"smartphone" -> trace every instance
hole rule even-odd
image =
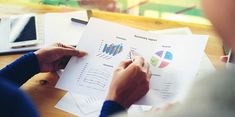
[[[8,39],[9,45],[11,48],[15,48],[26,47],[35,45],[39,44],[40,41],[38,37],[38,28],[36,15],[32,14],[28,14],[26,15],[18,15],[6,17],[5,22],[8,26],[7,28],[8,30]]]

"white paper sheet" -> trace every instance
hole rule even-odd
[[[201,60],[199,68],[195,79],[198,80],[200,78],[202,78],[210,74],[211,73],[215,72],[215,69],[213,65],[209,59],[205,52],[204,51],[202,58],[202,60]],[[174,28],[161,30],[149,31],[156,34],[165,35],[192,35],[192,34],[191,30],[187,27],[182,27],[184,28]],[[181,100],[172,100],[175,101],[183,101]],[[161,106],[164,106],[164,104],[160,105],[157,107]],[[150,110],[148,109],[152,107],[147,107],[147,110]],[[144,106],[139,106],[139,108],[143,107]],[[138,107],[138,105],[134,105],[137,107]],[[136,112],[135,110],[134,113]]]
[[[197,41],[201,38],[206,40],[208,36],[182,36],[174,35],[170,36],[161,36],[163,40],[160,45],[156,47],[156,53],[151,57],[152,62],[149,63],[151,64],[152,75],[150,83],[150,90],[147,95],[137,102],[138,104],[149,105],[153,105],[158,106],[166,103],[170,101],[182,99],[185,95],[191,84],[193,82],[198,69],[205,46],[205,41]],[[154,65],[153,66],[155,57],[157,62],[159,58],[162,63]],[[166,64],[162,64],[165,60]]]
[[[83,114],[78,108],[76,105],[76,103],[70,93],[66,93],[66,95],[64,95],[61,99],[55,106],[57,108],[72,114],[75,115],[83,115]]]
[[[197,72],[199,65],[207,40],[208,36],[196,35],[159,35],[140,30],[133,29],[128,27],[97,19],[91,19],[78,45],[78,49],[87,51],[89,55],[81,59],[73,57],[68,64],[61,78],[55,87],[81,94],[102,98],[105,98],[112,75],[113,67],[117,65],[121,60],[127,57],[129,51],[128,47],[137,51],[141,55],[151,64],[152,76],[150,83],[150,91],[145,97],[138,102],[138,104],[149,105],[160,105],[172,100],[184,97]],[[103,48],[106,43],[122,44],[123,48],[123,51],[110,59],[106,55],[100,56],[99,53],[103,54],[99,48]],[[101,30],[99,28],[104,26],[106,27]]]
[[[199,69],[196,76],[196,79],[202,78],[216,71],[216,70],[212,63],[208,57],[204,51],[201,62],[200,63]],[[188,27],[184,27],[182,28],[176,28],[168,29],[160,30],[150,31],[150,32],[162,35],[193,35],[193,34],[189,28]]]
[[[60,100],[55,106],[55,107],[59,109],[67,112],[78,116],[81,117],[88,117],[86,116],[93,117],[97,117],[100,113],[101,108],[103,103],[103,100],[89,96],[81,95],[69,92],[67,92]],[[57,71],[57,73],[58,74],[60,78],[64,70],[61,70]]]
[[[206,54],[203,54],[202,61],[201,59],[199,70],[198,68],[198,72],[196,76],[196,80],[198,80],[202,78],[204,78],[209,75],[215,72],[216,70],[214,66]]]
[[[155,35],[150,36],[152,34],[141,30],[134,29],[124,26],[97,19],[91,19],[78,45],[78,49],[87,51],[88,55],[80,59],[74,57],[71,59],[56,86],[58,88],[81,94],[100,97],[100,98],[104,98],[108,89],[112,76],[113,71],[115,66],[119,64],[121,60],[125,60],[128,57],[130,49],[134,49],[138,51],[142,51],[142,53],[148,54],[152,53],[155,46],[156,46],[157,42],[154,38]],[[149,33],[150,40],[146,40],[145,38]],[[116,48],[109,49],[107,48],[111,46]],[[104,26],[106,28],[99,29]],[[139,48],[143,46],[147,48]],[[107,51],[112,53],[113,54],[107,53]]]
[[[94,97],[82,95],[77,94],[73,93],[71,93],[71,95],[74,99],[76,103],[78,108],[85,114],[89,114],[97,112],[98,111],[99,113],[102,107],[102,105],[104,101],[105,100]]]
[[[148,31],[156,34],[165,35],[192,35],[192,34],[191,30],[187,27],[184,27],[180,28],[176,28],[166,29],[160,30]]]
[[[203,54],[202,60],[201,60],[199,69],[197,75],[197,77],[202,77],[208,75],[210,73],[215,71],[215,69],[213,65],[209,59],[206,54]],[[176,28],[172,29],[167,29],[163,30],[151,31],[151,32],[159,34],[176,35],[180,34],[183,35],[192,35],[192,34],[189,28]],[[152,107],[150,106],[145,106],[133,105],[128,109],[128,113],[131,115],[137,114],[144,111],[148,111],[151,110]],[[75,98],[74,103],[75,101],[81,110],[84,109],[85,111],[89,111],[93,109],[94,110],[99,110],[100,108],[99,109],[95,108],[91,108],[86,110],[87,104],[83,105],[83,104],[80,105],[79,101],[89,100],[89,98],[93,98],[88,96],[84,99],[81,99],[77,98],[77,101]],[[73,109],[66,108],[66,104],[67,105],[71,104],[71,108],[73,104],[74,105],[75,105],[74,108],[77,108],[75,102],[74,104],[71,103],[67,104],[66,100],[61,99],[60,102],[57,103],[60,104],[60,110],[61,109],[66,111],[67,109],[67,112],[73,112]],[[65,97],[66,98],[73,98],[74,96],[66,94]],[[59,71],[58,74],[60,77],[62,73],[62,71]],[[100,101],[100,106],[102,105],[102,101]],[[64,103],[66,103],[65,106],[61,106]],[[99,99],[95,100],[96,101]],[[84,107],[86,108],[81,108]]]
[[[177,91],[175,89],[179,89],[179,87],[177,88],[176,85],[179,80],[172,81],[173,77],[169,79],[172,79],[167,81],[168,80],[162,81],[159,85],[156,80],[153,85],[157,86],[157,88],[155,89],[159,90],[159,89],[163,91],[161,95],[159,92],[161,91],[157,91],[150,89],[149,93],[144,98],[137,102],[139,104],[143,104],[150,103],[148,104],[155,103],[159,107],[164,105],[165,104],[174,101],[172,102],[183,100],[184,96],[185,98],[186,93],[190,86],[189,84],[191,84],[194,80],[193,74],[192,77],[189,80],[188,78],[188,82],[192,82],[188,84],[188,85],[181,88],[181,92],[185,92],[176,94],[173,93]],[[203,55],[199,68],[197,67],[194,68],[198,69],[198,72],[195,71],[195,73],[192,72],[192,74],[198,73],[195,76],[195,77],[200,78],[207,75],[212,72],[214,72],[215,69],[209,59],[205,53],[203,53]],[[186,27],[187,28],[182,28],[168,29],[162,30],[150,31],[150,32],[162,35],[192,35],[192,33],[190,29]],[[158,96],[163,96],[161,97],[163,98],[159,99],[154,98],[157,96],[156,93],[159,93]],[[161,87],[162,83],[164,83],[165,81],[165,86]],[[196,63],[197,63],[201,60],[197,60]],[[179,65],[178,67],[174,67],[177,68],[181,68]],[[184,76],[185,75],[180,75],[180,77]],[[179,83],[178,86],[179,84],[183,85],[183,83]],[[168,73],[164,73],[167,74],[169,74],[169,70]],[[190,56],[194,56],[196,55],[192,55]],[[188,47],[183,47],[186,48]],[[188,49],[190,50],[189,47]],[[175,78],[177,77],[176,75]],[[193,39],[192,37],[191,39]],[[195,37],[194,39],[196,39]],[[182,81],[184,81],[183,79]],[[179,61],[178,62],[179,64]],[[158,84],[155,84],[156,83]],[[163,99],[164,98],[166,99]]]
[[[81,117],[84,116],[88,116],[93,117],[91,116],[97,117],[100,113],[104,100],[103,100],[96,98],[88,96],[80,95],[74,93],[70,93],[68,92],[63,97],[55,106],[55,107],[59,109],[67,112]],[[128,114],[130,115],[134,115],[143,112],[148,111],[152,109],[152,106],[148,106],[132,105],[128,110]],[[57,73],[60,77],[63,71],[63,70],[57,72]],[[89,103],[86,103],[87,102]]]
[[[62,97],[62,99],[54,106],[57,108],[64,111],[80,117],[98,117],[100,113],[100,108],[96,110],[98,111],[94,111],[90,113],[86,113],[82,112],[80,108],[78,106],[76,102],[77,98],[76,99],[74,98],[73,97],[71,93],[66,93],[66,95]]]
[[[70,45],[77,45],[80,38],[85,28],[85,25],[83,24],[76,23],[71,21],[71,18],[75,18],[87,21],[88,19],[88,17],[86,11],[75,11],[77,12],[59,13],[49,13],[44,15],[43,18],[44,34],[43,34],[45,39],[44,43],[47,45],[53,44],[54,43],[59,42]]]

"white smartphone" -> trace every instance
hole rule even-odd
[[[7,25],[6,29],[8,33],[7,34],[9,45],[11,48],[15,48],[26,47],[36,45],[40,43],[40,39],[38,38],[39,36],[38,32],[39,28],[37,21],[36,15],[32,14],[29,14],[25,15],[20,15],[10,16],[3,18],[1,19],[3,19],[1,23],[3,23]]]

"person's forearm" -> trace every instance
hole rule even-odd
[[[31,52],[30,52],[18,59],[1,70],[0,71],[0,76],[13,83],[19,86],[20,86],[24,83],[30,78],[36,74],[40,72],[40,70],[37,58],[35,54]]]
[[[100,112],[100,117],[107,117],[120,112],[124,112],[125,110],[126,109],[119,104],[113,101],[105,101],[102,107],[101,114]]]

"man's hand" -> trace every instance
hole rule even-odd
[[[82,57],[86,55],[86,53],[85,52],[76,50],[74,47],[70,46],[67,46],[59,43],[51,47],[41,49],[35,52],[34,52],[38,59],[39,64],[41,73],[42,72],[47,72],[56,71],[60,69],[63,69],[66,65],[68,61],[71,57],[72,56]]]
[[[135,57],[134,61],[129,60],[121,62],[120,64],[114,72],[113,77],[112,83],[111,83],[110,87],[106,100],[109,100],[114,101],[120,104],[124,107],[126,108],[130,107],[133,103],[137,101],[147,93],[149,89],[149,82],[151,75],[151,73],[149,69],[149,64],[144,62],[144,59],[141,57]]]

